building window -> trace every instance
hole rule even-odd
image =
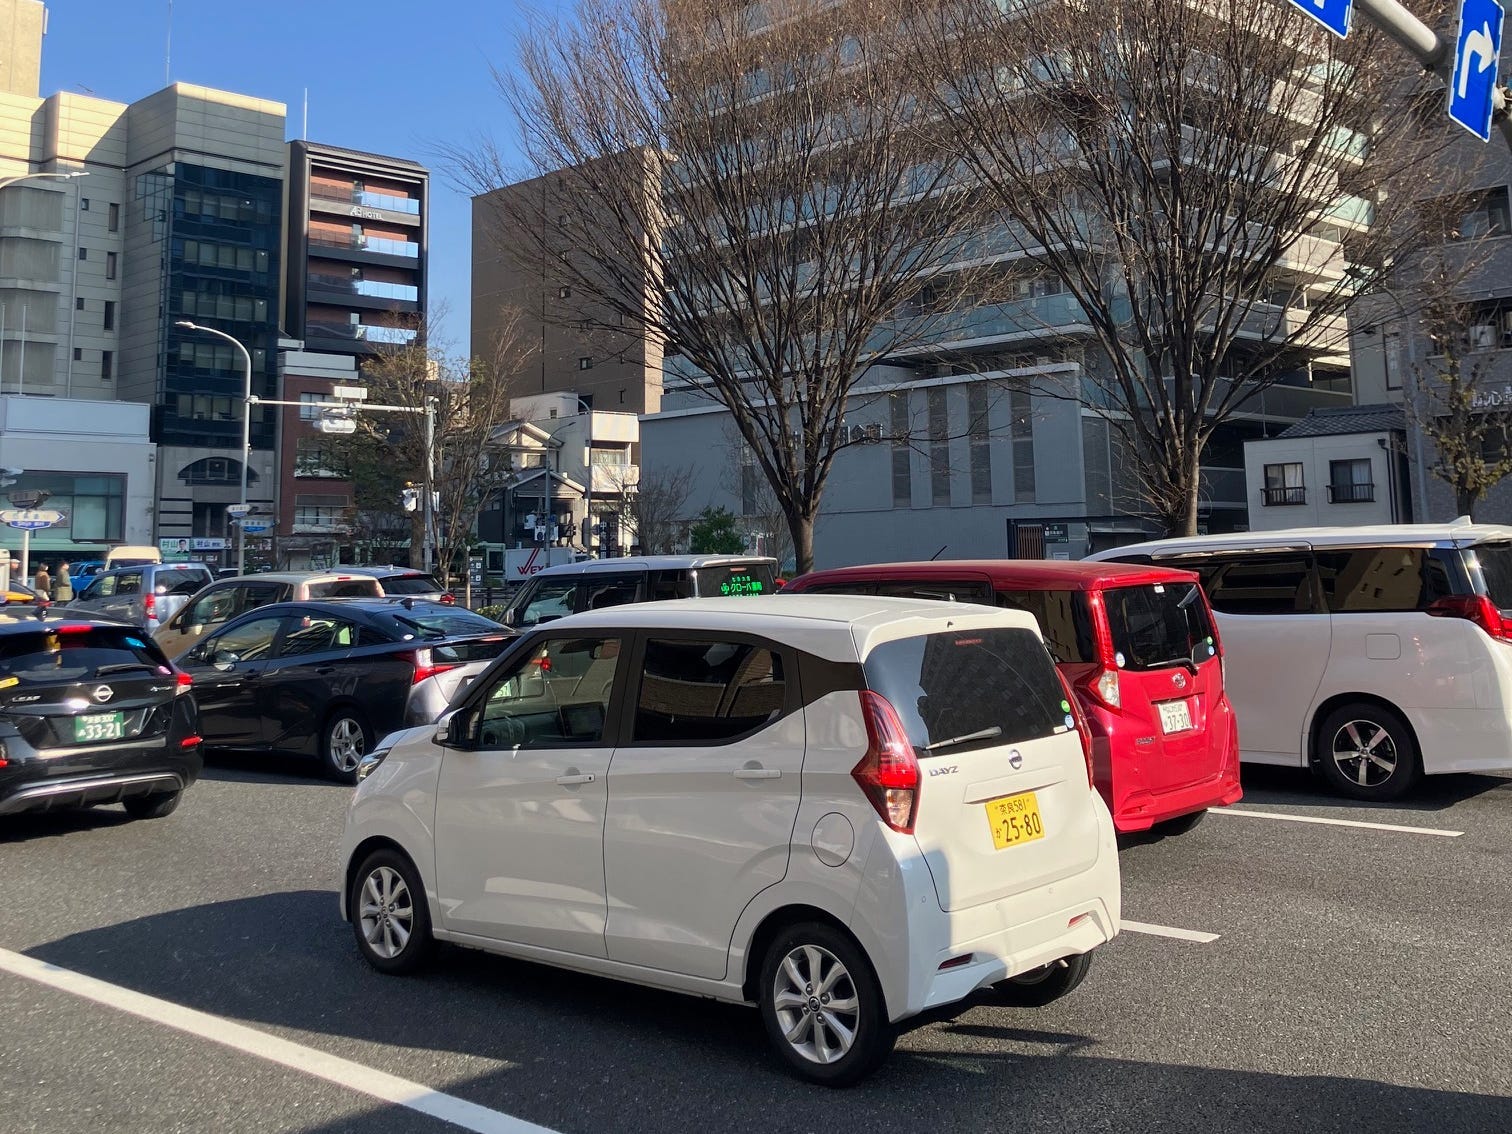
[[[564,286],[559,288],[559,299],[566,299],[570,298],[572,293],[570,287]]]
[[[1268,464],[1264,466],[1263,505],[1268,506],[1287,506],[1302,505],[1306,503],[1306,494],[1303,477],[1303,464],[1297,463]]]
[[[229,457],[209,457],[200,459],[180,469],[179,477],[186,486],[237,486],[240,481],[242,466],[238,459]],[[248,484],[256,484],[259,479],[257,471],[249,466],[247,470]]]
[[[104,382],[113,379],[113,364],[114,352],[108,350],[102,351],[101,358],[101,378]]]
[[[106,270],[105,274],[107,280],[115,280],[117,276],[118,253],[114,252],[107,252],[106,257]]]
[[[947,390],[940,388],[928,390],[928,426],[930,445],[930,463],[931,501],[933,505],[948,506],[951,501],[951,476]]]
[[[120,205],[116,203],[112,203],[108,205],[108,232],[115,233],[119,231],[120,215]]]
[[[892,497],[894,507],[910,507],[912,502],[912,480],[909,408],[909,395],[907,391],[898,391],[889,396],[890,414],[892,477]]]
[[[1456,227],[1455,238],[1459,240],[1468,240],[1506,235],[1512,228],[1509,224],[1509,209],[1508,190],[1504,185],[1488,191],[1476,200],[1468,202],[1469,206]]]
[[[299,397],[301,405],[299,412],[300,421],[313,422],[320,418],[322,411],[318,406],[308,403],[319,403],[327,400],[327,396],[319,392],[302,392]]]
[[[90,199],[86,198],[82,198],[80,201],[80,211],[89,211],[90,207]]]
[[[75,299],[75,307],[77,311],[81,311],[85,310],[86,303],[85,298],[79,297]]]
[[[75,347],[73,351],[73,361],[82,361],[82,357],[83,353],[82,348]]]
[[[593,361],[591,357],[587,356],[583,356],[578,359],[578,364],[580,371],[585,371],[593,368]]]
[[[102,325],[105,330],[114,330],[115,326],[115,320],[116,302],[107,300],[103,305],[103,316]]]
[[[348,504],[346,497],[313,497],[308,499],[327,501],[332,502],[315,504],[302,502],[306,497],[296,497],[293,521],[296,529],[317,529],[344,530],[344,519]]]
[[[88,250],[84,247],[78,247],[78,261],[87,261],[88,255]]]
[[[970,443],[970,468],[972,504],[991,504],[993,499],[992,486],[991,453],[988,390],[981,385],[968,388],[968,431]]]
[[[297,444],[293,476],[303,478],[320,478],[343,479],[349,474],[344,463],[329,439],[323,436],[299,437]]]
[[[1331,503],[1340,504],[1374,502],[1374,486],[1372,478],[1372,461],[1368,458],[1357,459],[1331,460],[1329,464],[1329,498]]]
[[[1014,498],[1016,502],[1034,502],[1036,495],[1035,457],[1031,397],[1026,391],[1017,391],[1010,394],[1010,411],[1011,421],[1010,432],[1013,461]]]

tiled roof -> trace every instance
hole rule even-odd
[[[1284,439],[1336,435],[1380,433],[1405,430],[1405,416],[1401,406],[1389,403],[1317,408],[1277,436]]]

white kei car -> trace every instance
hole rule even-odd
[[[885,1060],[902,1020],[963,1002],[984,988],[1004,1004],[1039,1006],[1070,992],[1084,978],[1092,951],[1119,931],[1120,883],[1113,823],[1090,778],[1089,740],[1029,614],[907,599],[828,595],[685,600],[608,608],[555,620],[524,636],[478,678],[442,722],[392,735],[364,760],[342,843],[342,906],[364,958],[384,973],[415,970],[436,939],[679,992],[759,1005],[770,1039],[786,1063],[804,1078],[836,1086],[858,1081]]]

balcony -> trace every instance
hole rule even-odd
[[[376,209],[411,217],[418,217],[420,213],[420,200],[413,198],[402,197],[316,183],[312,184],[310,192],[312,206],[330,211],[349,213],[353,206],[361,208]]]
[[[1375,498],[1373,481],[1369,483],[1335,484],[1328,485],[1328,497],[1330,502],[1335,504],[1368,503],[1374,502]]]
[[[419,243],[359,235],[333,235],[312,233],[309,238],[310,248],[327,250],[325,254],[345,255],[354,254],[384,255],[413,261],[419,257]]]
[[[415,340],[418,333],[416,329],[369,325],[357,323],[331,323],[311,321],[306,324],[306,336],[334,339],[352,343],[388,344],[406,344]]]
[[[1300,506],[1306,504],[1306,490],[1304,486],[1271,488],[1262,488],[1262,502],[1264,506]]]
[[[312,303],[334,303],[342,306],[355,305],[378,309],[390,309],[413,310],[418,301],[418,287],[413,285],[356,279],[348,275],[334,275],[311,272],[307,277],[307,294]]]

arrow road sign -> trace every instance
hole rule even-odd
[[[274,525],[267,522],[261,522],[243,521],[241,527],[249,534],[264,532],[270,530]]]
[[[1348,35],[1352,12],[1352,0],[1292,0],[1293,4],[1337,36],[1343,38]]]
[[[1505,12],[1497,0],[1462,0],[1459,30],[1448,107],[1449,117],[1485,142],[1489,141],[1493,110],[1493,97],[1497,84],[1499,51]]]
[[[0,511],[0,521],[13,528],[25,530],[40,530],[62,522],[66,518],[64,513],[54,510],[32,510],[9,509]]]

